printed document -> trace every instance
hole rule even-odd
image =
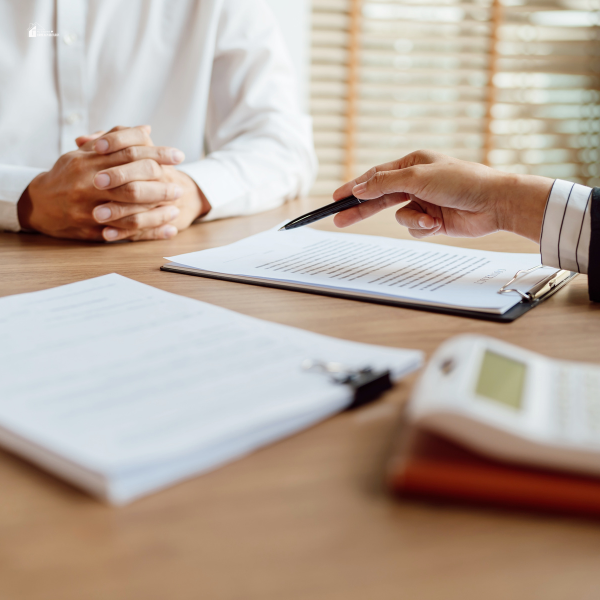
[[[498,289],[508,282],[517,272],[540,264],[540,256],[536,254],[518,254],[481,251],[424,242],[344,233],[332,233],[305,227],[287,231],[269,231],[252,236],[231,245],[167,258],[178,265],[199,270],[207,274],[226,274],[255,280],[287,282],[317,288],[361,293],[369,296],[409,301],[422,304],[502,314],[520,302],[521,298],[517,293],[499,294]],[[518,287],[526,291],[558,270],[551,268],[540,268],[519,280]]]
[[[304,360],[333,361],[354,368],[390,369],[395,380],[420,366],[421,352],[353,343],[259,320],[195,300],[171,294],[114,274],[44,291],[0,298],[0,444],[102,497],[117,504],[211,468],[310,425],[345,408],[351,400],[351,391],[322,373],[308,372],[301,367]]]

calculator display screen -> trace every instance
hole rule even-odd
[[[520,409],[522,404],[522,397],[525,378],[527,368],[525,364],[488,350],[484,356],[475,392],[480,396],[493,400],[516,409]]]

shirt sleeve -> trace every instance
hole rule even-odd
[[[0,230],[17,232],[21,230],[20,224],[18,219],[17,204],[22,194],[34,178],[45,170],[31,167],[16,166],[8,165],[0,165]]]
[[[544,265],[582,273],[588,273],[591,227],[591,202],[592,188],[557,179],[554,183],[547,202],[543,220],[540,244],[542,263]]]
[[[197,182],[213,208],[204,219],[209,220],[237,215],[246,215],[273,208],[292,198],[308,193],[316,175],[317,163],[313,145],[311,119],[300,111],[294,71],[283,40],[274,17],[264,0],[224,0],[215,42],[215,56],[209,96],[206,131],[207,158],[178,167]]]
[[[592,190],[591,209],[591,231],[589,253],[588,276],[588,283],[590,299],[595,302],[600,302],[600,188],[596,187]]]

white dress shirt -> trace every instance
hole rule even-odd
[[[542,261],[544,265],[582,273],[588,273],[589,252],[591,232],[591,199],[592,189],[586,186],[556,179],[553,185],[547,203],[544,215],[540,245]]]
[[[293,68],[274,18],[264,0],[6,0],[0,4],[0,229],[19,231],[16,205],[23,191],[37,174],[50,169],[61,154],[76,149],[76,136],[121,125],[151,124],[154,145],[177,147],[187,158],[179,168],[195,180],[212,205],[208,219],[253,213],[274,207],[309,190],[316,171],[310,118],[299,111]]]

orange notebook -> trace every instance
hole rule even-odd
[[[389,464],[388,475],[389,486],[401,496],[442,499],[474,503],[593,516],[600,516],[600,478],[591,477],[517,466],[488,459],[434,434],[405,426],[402,431],[394,454]]]

